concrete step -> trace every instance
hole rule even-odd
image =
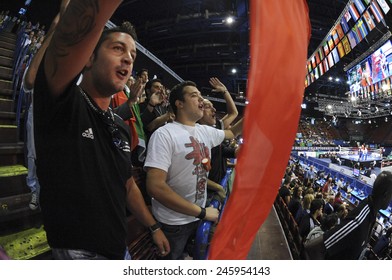
[[[12,112],[8,112],[0,111],[0,125],[16,125],[16,113]]]
[[[12,68],[10,67],[0,66],[0,79],[8,80],[12,80]]]
[[[25,150],[24,143],[22,142],[17,142],[19,143],[11,144],[0,144],[0,166],[8,166],[19,165],[23,165],[25,161],[25,157],[24,154]]]
[[[0,125],[0,144],[3,143],[3,144],[8,143],[17,143],[18,141],[18,130],[17,126],[13,125]]]
[[[11,99],[12,101],[13,95],[13,90],[11,89],[5,89],[0,87],[0,98],[9,99]]]
[[[4,111],[5,112],[13,112],[14,110],[14,104],[13,100],[8,99],[0,98],[0,112]]]
[[[14,58],[14,49],[9,49],[0,47],[0,55],[3,56],[11,58]]]
[[[5,89],[12,89],[12,81],[8,80],[0,79],[0,88]]]
[[[15,45],[16,43],[16,35],[11,33],[4,32],[0,34],[0,41]]]
[[[13,61],[14,59],[9,57],[3,56],[0,55],[0,66],[11,67],[12,69],[13,65]]]
[[[11,50],[15,49],[16,45],[15,47],[16,42],[13,43],[9,42],[8,42],[1,40],[1,35],[0,38],[0,48],[11,49]]]
[[[4,166],[0,167],[0,198],[30,193],[30,189],[28,188],[26,184],[27,168],[22,165],[13,165],[9,166]]]

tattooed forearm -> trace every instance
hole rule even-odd
[[[48,51],[53,59],[52,70],[49,76],[53,77],[57,72],[59,66],[57,58],[69,56],[69,48],[79,43],[88,33],[92,31],[95,26],[96,17],[99,11],[99,0],[86,0],[84,1],[71,1],[63,18],[61,24],[59,24],[53,36],[52,45]]]

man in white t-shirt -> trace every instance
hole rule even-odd
[[[209,126],[197,124],[198,120],[203,117],[203,99],[194,82],[186,81],[177,85],[171,90],[170,103],[176,116],[175,121],[167,124],[155,131],[150,139],[145,166],[147,173],[147,189],[152,198],[152,210],[155,217],[161,224],[163,230],[170,243],[171,252],[168,259],[181,259],[188,240],[196,231],[199,220],[205,220],[217,222],[219,214],[218,210],[212,207],[205,208],[207,179],[211,161],[210,154],[211,148],[217,146],[225,139],[231,139],[240,134],[242,127],[242,120],[228,130],[219,130]]]

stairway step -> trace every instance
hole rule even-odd
[[[0,144],[0,166],[5,166],[20,165],[24,164],[25,160],[24,153],[24,145],[23,141],[18,143],[12,144]]]
[[[14,51],[15,53],[14,49],[9,49],[0,47],[0,55],[6,57],[13,58],[14,56]]]
[[[13,100],[8,99],[0,98],[0,112],[4,111],[5,112],[13,112],[14,110],[14,104]]]
[[[10,112],[0,111],[0,125],[8,125],[15,126],[16,124],[16,113],[12,112]]]
[[[0,66],[0,79],[8,80],[12,80],[12,69],[13,68],[9,67]]]
[[[2,216],[5,216],[10,213],[19,209],[25,208],[29,206],[29,203],[31,199],[31,193],[25,193],[23,194],[0,198],[0,222]]]
[[[2,56],[0,54],[0,66],[13,67],[13,58]]]
[[[7,89],[12,89],[12,81],[8,80],[0,79],[0,88]]]
[[[10,35],[14,35],[16,34],[8,33],[5,32],[0,34],[0,41],[15,45],[16,43],[16,36],[14,37]]]
[[[11,259],[18,260],[24,260],[33,258],[37,256],[46,252],[51,251],[47,241],[46,233],[42,225],[40,228],[33,228],[9,235],[0,237],[0,243],[6,253]]]
[[[30,193],[30,189],[27,187],[26,182],[27,168],[21,165],[15,165],[11,166],[0,166],[0,198],[28,193]]]
[[[13,95],[13,90],[11,89],[4,89],[0,87],[0,98],[11,99],[12,101]]]
[[[16,47],[16,39],[15,42],[8,42],[1,40],[1,35],[0,38],[0,48],[11,49],[15,49]]]
[[[18,130],[17,126],[13,125],[0,125],[0,143],[14,143],[18,142]]]

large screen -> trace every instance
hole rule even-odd
[[[390,40],[385,43],[378,49],[357,65],[347,71],[348,78],[348,82],[350,86],[350,92],[354,93],[366,88],[367,87],[378,83],[391,76],[392,72],[392,45]]]

